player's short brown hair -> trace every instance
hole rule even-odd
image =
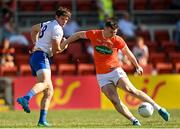
[[[56,16],[60,17],[61,16],[68,16],[66,17],[71,18],[71,14],[70,10],[64,7],[59,7],[56,11]]]
[[[108,18],[105,23],[105,27],[109,27],[115,30],[116,29],[118,29],[118,23],[116,18]]]

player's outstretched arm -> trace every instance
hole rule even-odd
[[[59,47],[64,48],[69,44],[81,38],[86,39],[86,36],[85,35],[86,31],[80,31],[75,33],[66,40],[60,44],[61,46]]]
[[[135,57],[128,47],[127,48],[127,44],[122,50],[123,54],[125,54],[131,62],[132,62],[136,69],[136,72],[140,75],[142,75],[143,71],[142,67],[139,65]]]

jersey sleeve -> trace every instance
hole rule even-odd
[[[118,36],[116,39],[116,44],[118,49],[123,49],[124,48],[126,44],[124,40],[120,37]]]
[[[95,30],[89,30],[88,32],[87,30],[85,34],[86,38],[90,39],[94,38],[95,32]]]
[[[60,39],[61,40],[63,36],[63,32],[62,28],[61,28],[57,26],[56,25],[53,29],[52,34],[52,39]]]

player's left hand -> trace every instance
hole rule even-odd
[[[35,51],[35,47],[33,45],[33,48],[29,50],[29,54],[31,54]]]
[[[143,73],[143,68],[140,66],[139,65],[136,69],[136,73],[139,75],[142,75]]]

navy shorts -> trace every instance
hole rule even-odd
[[[30,64],[33,77],[34,76],[36,76],[36,72],[41,69],[50,69],[50,61],[51,63],[49,56],[48,58],[48,54],[42,51],[36,51],[31,55],[30,60]]]

